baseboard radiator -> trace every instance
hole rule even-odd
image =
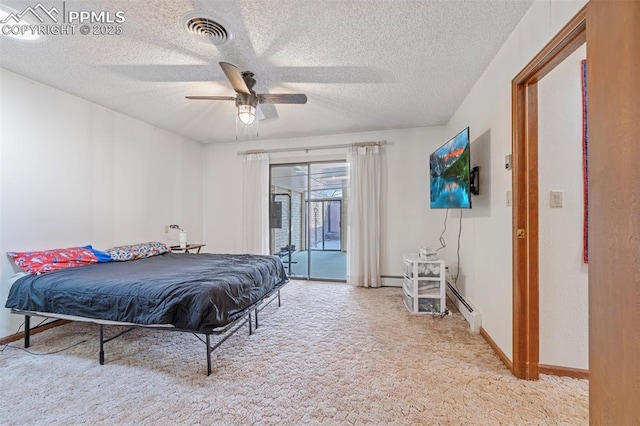
[[[447,295],[469,324],[472,332],[479,333],[481,325],[481,313],[471,303],[471,302],[458,292],[448,279],[447,282]]]

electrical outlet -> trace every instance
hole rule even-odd
[[[505,156],[505,169],[507,170],[511,170],[512,168],[512,154],[510,154]]]

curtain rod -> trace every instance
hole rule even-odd
[[[391,144],[384,140],[382,141],[359,142],[348,144],[331,145],[319,146],[305,147],[287,148],[280,148],[260,150],[256,150],[238,151],[237,154],[239,156],[264,153],[266,154],[271,153],[294,152],[299,151],[303,151],[308,152],[313,150],[336,149],[345,148],[349,148],[355,146],[383,146]]]

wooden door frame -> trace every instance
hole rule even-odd
[[[513,273],[513,353],[512,372],[517,378],[535,380],[539,379],[539,252],[538,201],[538,107],[537,84],[541,79],[586,42],[586,4],[560,31],[526,66],[512,81],[512,148],[513,174],[512,179],[513,201],[512,223]]]

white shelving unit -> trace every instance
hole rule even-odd
[[[446,270],[444,260],[424,260],[420,258],[418,254],[403,254],[404,270],[404,279],[403,283],[404,303],[408,310],[413,313],[430,314],[441,314],[446,312]]]

